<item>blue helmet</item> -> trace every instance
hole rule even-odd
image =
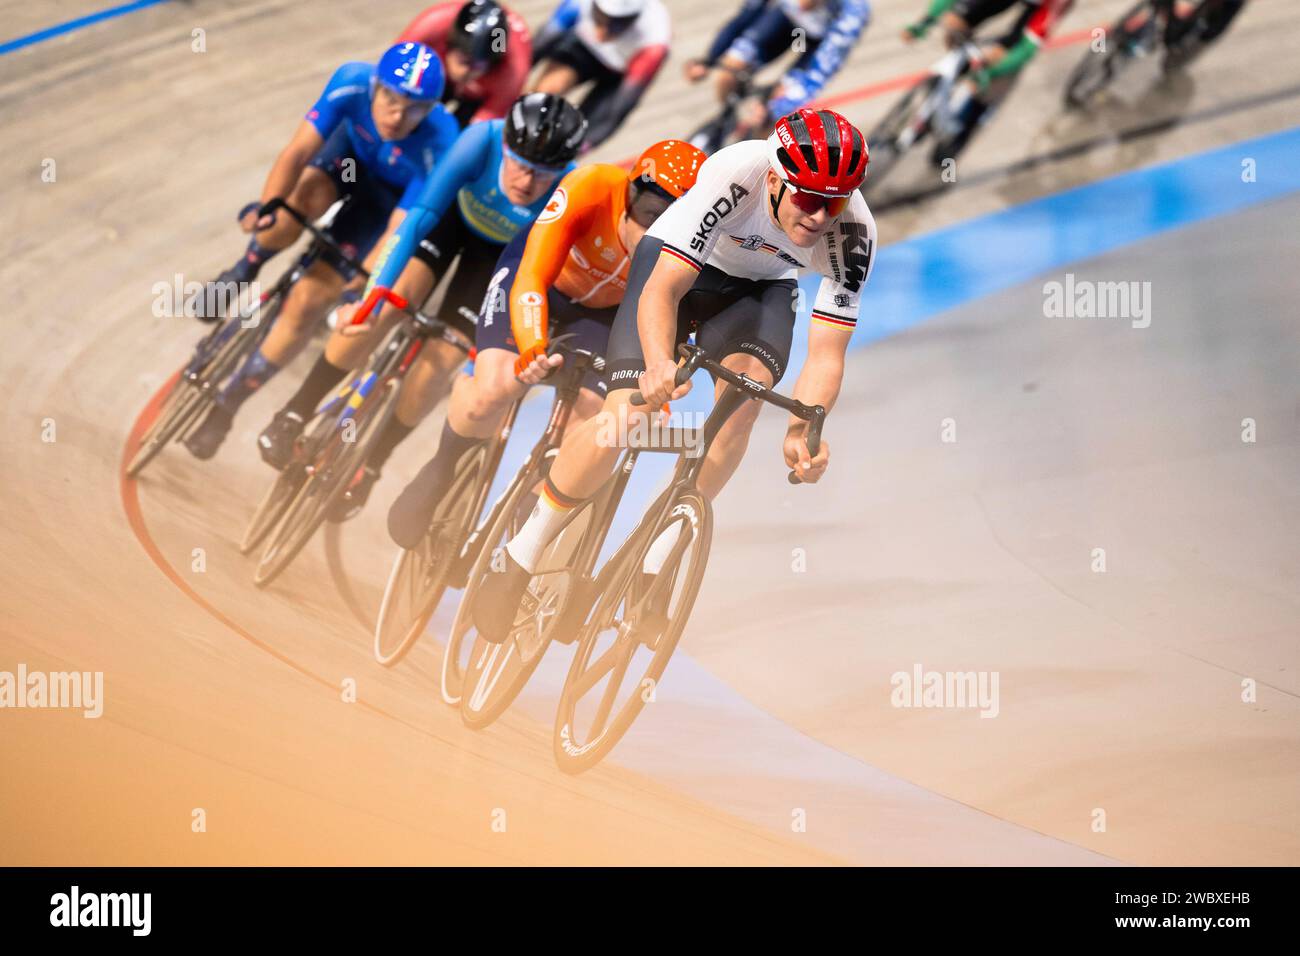
[[[395,92],[416,101],[435,102],[441,100],[445,82],[443,65],[436,52],[424,44],[413,42],[405,42],[393,46],[383,54],[377,66],[376,77],[378,81]]]

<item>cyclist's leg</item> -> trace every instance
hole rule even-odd
[[[340,328],[333,332],[324,351],[296,392],[277,415],[277,419],[287,414],[302,422],[309,418],[322,401],[350,372],[360,368],[400,316],[398,310],[386,305],[380,311],[377,319],[371,319],[372,327],[368,333],[355,334]],[[423,302],[446,272],[460,250],[462,235],[457,212],[450,211],[419,244],[394,285],[394,292],[414,303]]]
[[[342,263],[324,257],[315,263],[304,277],[288,293],[285,305],[262,345],[260,353],[265,365],[276,371],[293,359],[306,344],[312,331],[336,302],[346,283],[352,279],[352,271]],[[368,253],[385,229],[398,198],[394,190],[374,183],[364,184],[359,180],[353,187],[353,199],[336,220],[331,231],[340,248],[353,257]]]
[[[431,457],[395,501],[389,513],[389,534],[401,547],[413,548],[421,537],[432,512],[453,477],[458,463],[492,434],[506,408],[524,389],[514,378],[513,367],[516,352],[510,332],[508,307],[503,289],[508,289],[526,242],[526,232],[521,232],[498,257],[489,258],[485,246],[477,244],[467,258],[485,260],[494,264],[480,303],[482,312],[477,325],[465,325],[477,348],[473,375],[457,377],[435,454]],[[458,265],[454,281],[466,289],[483,281],[481,272],[469,261],[464,270]],[[458,314],[468,303],[444,303],[443,314],[465,331],[464,318]],[[407,409],[411,428],[432,408]],[[384,437],[400,442],[410,430],[401,422],[389,430],[403,432]],[[409,387],[403,395],[432,392],[432,385],[421,389]]]
[[[763,9],[740,34],[719,59],[718,64],[725,69],[715,71],[715,91],[719,101],[724,103],[737,86],[736,72],[757,70],[789,50],[794,39],[793,32],[794,26],[778,4]]]
[[[1225,33],[1232,21],[1245,6],[1246,0],[1207,0],[1203,19],[1204,25],[1199,37],[1200,41],[1204,44],[1209,44]]]
[[[732,19],[725,24],[715,36],[704,59],[689,61],[686,66],[688,80],[695,83],[708,75],[708,64],[719,62],[737,40],[763,13],[769,0],[743,0],[741,8]]]
[[[238,409],[305,346],[314,325],[323,319],[343,288],[344,279],[323,261],[317,261],[289,291],[272,327],[262,345],[245,360],[222,388],[204,420],[185,440],[186,447],[195,457],[204,460],[213,457],[229,432]]]
[[[768,386],[779,382],[788,364],[797,304],[797,286],[794,280],[756,282],[731,279],[723,289],[723,293],[738,294],[729,305],[710,316],[700,316],[695,341],[707,354],[721,356],[720,362],[729,369],[744,373]],[[714,499],[734,473],[744,455],[752,428],[763,408],[760,402],[745,402],[725,423],[713,441],[698,480],[699,490],[708,498]],[[720,395],[724,384],[717,383],[716,390]]]
[[[324,144],[310,163],[303,171],[290,195],[286,199],[289,204],[310,219],[318,218],[341,196],[352,191],[354,186],[344,180],[344,170],[353,170],[352,180],[358,178],[364,169],[352,153],[345,126],[341,124]],[[253,234],[243,255],[234,265],[222,273],[218,281],[252,282],[260,269],[273,255],[294,244],[303,229],[295,218],[281,211],[269,228]]]
[[[532,86],[532,91],[564,95],[591,77],[590,68],[594,58],[573,32],[558,40],[543,62],[537,79]]]

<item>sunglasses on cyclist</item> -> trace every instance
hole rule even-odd
[[[627,215],[642,228],[648,229],[672,203],[675,198],[655,183],[638,178],[631,181],[629,185],[629,198],[627,208]]]
[[[825,207],[829,216],[833,218],[842,214],[850,201],[851,196],[830,196],[799,190],[795,187],[787,183],[784,185],[788,192],[792,204],[800,211],[808,215],[814,215]]]

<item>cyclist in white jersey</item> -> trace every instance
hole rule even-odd
[[[601,414],[577,427],[557,455],[532,515],[504,550],[505,571],[488,576],[471,609],[478,633],[488,641],[504,641],[541,552],[562,527],[570,511],[595,493],[616,464],[621,448],[601,440],[611,422],[628,422],[632,431],[638,417],[688,393],[691,383],[676,386],[676,346],[694,331],[697,344],[725,366],[770,386],[781,379],[787,364],[799,300],[795,276],[804,269],[822,276],[812,311],[807,358],[791,394],[802,403],[831,408],[839,392],[847,347],[876,254],[876,226],[859,189],[864,179],[869,156],[862,134],[840,115],[830,110],[802,109],[781,119],[769,139],[745,141],[719,151],[702,166],[694,188],[662,214],[637,248],[606,351],[608,391]],[[713,499],[740,464],[761,405],[750,401],[726,422],[711,446],[697,486]],[[828,467],[829,445],[824,439],[816,456],[808,454],[805,422],[792,416],[782,446],[784,460],[805,483],[817,482]],[[661,539],[652,546],[645,571],[656,574],[674,541]],[[629,405],[634,389],[646,398],[645,406]]]

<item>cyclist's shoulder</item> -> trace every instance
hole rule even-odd
[[[728,178],[741,181],[752,178],[761,178],[768,168],[770,163],[766,141],[761,139],[750,139],[731,144],[711,155],[701,167],[700,178],[719,179]]]
[[[326,85],[325,92],[331,99],[335,99],[359,95],[368,98],[370,91],[370,84],[375,72],[374,64],[361,61],[350,61],[342,64],[334,71]]]
[[[609,194],[615,186],[625,184],[628,174],[621,166],[605,163],[590,163],[572,170],[559,183],[568,190],[571,197],[581,197],[587,200],[603,198]]]
[[[416,128],[411,138],[425,144],[445,150],[460,137],[460,127],[454,116],[441,104],[436,104]]]
[[[398,42],[418,42],[433,46],[440,45],[450,30],[451,25],[461,5],[457,0],[446,0],[427,7],[415,16],[397,38]]]
[[[672,19],[671,13],[665,3],[660,0],[648,0],[647,6],[635,25],[647,44],[667,42],[671,35]]]

